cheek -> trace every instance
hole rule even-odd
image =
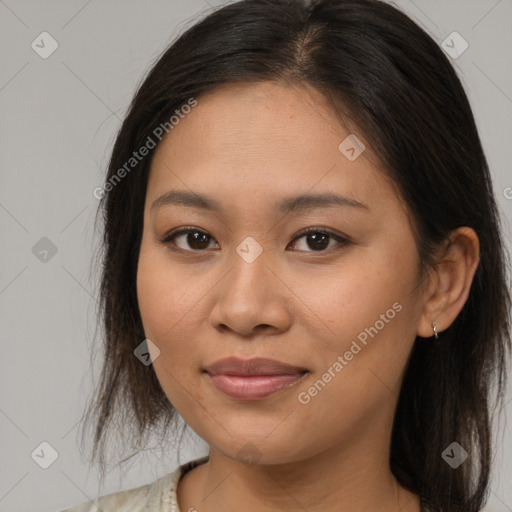
[[[299,300],[295,302],[298,308],[298,323],[305,319],[311,329],[314,325],[318,330],[316,335],[311,331],[312,340],[321,338],[338,350],[343,350],[344,346],[366,329],[378,322],[378,328],[384,326],[387,331],[399,324],[404,314],[399,315],[392,305],[399,302],[402,306],[411,299],[408,295],[416,280],[414,247],[409,251],[399,251],[393,247],[383,244],[367,250],[355,250],[334,265],[308,272],[302,272],[299,279],[296,272],[281,277]],[[381,314],[386,317],[381,320]]]
[[[200,302],[201,292],[189,278],[177,269],[176,265],[171,265],[169,259],[161,249],[142,246],[140,254],[137,275],[137,293],[139,307],[146,336],[162,343],[179,333],[181,322],[190,322],[189,318],[194,316],[194,306]]]
[[[201,294],[191,292],[190,281],[170,266],[168,260],[156,249],[142,246],[137,271],[137,291],[139,307],[145,334],[159,349],[159,354],[153,361],[153,368],[162,388],[170,402],[180,413],[188,416],[188,411],[199,398],[193,386],[186,385],[192,362],[195,358],[195,353],[193,348],[194,338],[189,328],[194,316],[194,306],[199,301]]]
[[[351,402],[351,397],[365,397],[375,402],[399,390],[401,376],[415,336],[416,296],[411,292],[416,282],[415,245],[398,245],[394,247],[408,247],[408,250],[399,250],[388,244],[375,251],[359,254],[357,258],[348,259],[332,273],[336,278],[308,279],[302,282],[304,287],[296,294],[302,293],[309,309],[315,312],[315,323],[325,336],[316,335],[311,329],[310,336],[316,355],[321,363],[316,369],[319,373],[316,377],[327,383],[324,390],[322,382],[318,386],[324,399],[342,403]],[[333,369],[339,355],[345,360]],[[348,409],[357,408],[357,404],[351,404]]]

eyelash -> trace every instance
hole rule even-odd
[[[347,239],[337,234],[330,230],[323,228],[310,227],[300,232],[292,241],[293,242],[307,235],[312,233],[326,235],[330,237],[339,243],[338,247],[332,247],[328,249],[315,251],[301,251],[299,252],[316,253],[329,253],[334,250],[338,250],[345,246],[349,245],[351,242]],[[205,231],[191,226],[187,226],[176,231],[172,231],[164,237],[165,238],[159,242],[170,247],[174,251],[194,253],[203,253],[208,249],[194,250],[182,249],[175,246],[174,241],[176,238],[182,235],[192,233],[199,233],[207,235],[213,240],[215,240]]]

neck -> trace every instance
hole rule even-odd
[[[319,512],[352,512],[356,510],[371,510],[375,512],[420,512],[419,498],[399,485],[389,469],[389,452],[382,449],[381,439],[378,444],[363,446],[353,443],[341,448],[333,448],[325,452],[303,460],[279,464],[250,466],[229,458],[212,449],[208,462],[196,468],[182,478],[184,484],[179,487],[178,500],[182,511],[218,512],[228,510],[242,509],[247,512],[273,512],[277,510]]]

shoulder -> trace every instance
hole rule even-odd
[[[208,460],[208,457],[204,457],[179,466],[176,470],[161,477],[152,483],[126,490],[105,495],[77,506],[59,511],[62,512],[98,512],[99,509],[103,512],[136,512],[155,511],[162,512],[179,512],[176,496],[177,483],[182,475],[194,467]]]
[[[137,511],[143,511],[152,487],[156,484],[155,483],[146,485],[131,489],[104,495],[95,499],[81,504],[77,506],[60,511],[61,512],[97,512],[99,509],[105,512],[112,511],[117,511],[121,512],[126,510]]]

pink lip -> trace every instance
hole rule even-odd
[[[244,360],[236,358],[227,358],[218,361],[209,366],[205,370],[215,387],[220,391],[233,398],[244,400],[258,400],[266,397],[278,391],[293,385],[307,373],[306,369],[294,366],[275,360],[259,358]]]

